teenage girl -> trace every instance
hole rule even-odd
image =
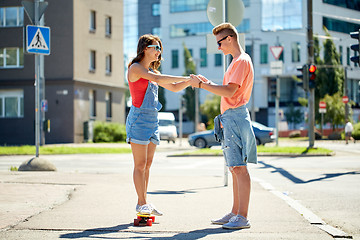
[[[128,80],[132,101],[132,105],[126,121],[127,142],[130,143],[134,160],[133,180],[138,197],[138,201],[136,207],[137,212],[143,214],[152,214],[160,216],[163,214],[151,204],[147,202],[147,190],[149,179],[149,172],[153,159],[156,147],[160,142],[158,127],[158,112],[162,106],[158,99],[158,86],[161,86],[168,90],[176,92],[190,86],[189,77],[185,77],[171,76],[162,74],[157,70],[161,63],[162,43],[158,36],[147,34],[139,38],[137,49],[137,56],[128,64]]]

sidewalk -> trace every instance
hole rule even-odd
[[[252,191],[249,214],[252,225],[251,229],[231,231],[222,229],[220,225],[210,225],[210,219],[221,216],[228,211],[232,201],[231,181],[228,187],[223,187],[219,178],[215,176],[163,176],[159,174],[152,175],[148,198],[153,203],[165,213],[163,217],[156,217],[155,224],[151,227],[134,227],[132,223],[135,216],[135,209],[136,197],[131,174],[101,174],[50,172],[0,172],[0,239],[12,240],[19,239],[29,240],[50,239],[223,239],[333,239],[330,235],[311,224],[282,200],[255,182],[252,183]]]

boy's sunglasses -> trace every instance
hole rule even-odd
[[[231,36],[232,38],[232,35],[228,35],[226,36],[218,41],[217,40],[218,47],[221,47],[221,41],[225,40],[227,37]]]
[[[146,47],[154,47],[156,51],[162,52],[161,51],[161,47],[158,45],[149,45]]]

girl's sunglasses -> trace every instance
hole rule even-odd
[[[161,51],[161,47],[158,45],[149,45],[146,47],[154,47],[156,51],[162,52]]]

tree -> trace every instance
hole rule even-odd
[[[344,79],[345,78],[344,71],[343,67],[340,62],[340,54],[337,52],[336,47],[331,37],[326,28],[324,28],[327,38],[323,43],[324,51],[323,60],[320,55],[321,49],[319,40],[315,35],[314,40],[314,61],[318,68],[316,74],[315,102],[316,123],[320,123],[321,116],[318,111],[320,99],[327,98],[330,104],[339,104],[333,101],[328,97],[334,96],[337,100],[337,98],[342,96]],[[340,113],[339,106],[328,106],[333,109],[333,113],[325,113],[325,122],[330,122],[334,126],[341,123],[334,119],[340,117],[332,114]],[[342,103],[341,98],[339,103]]]
[[[342,100],[341,94],[338,92],[331,96],[328,94],[325,95],[324,100],[326,103],[327,107],[327,111],[324,117],[324,122],[329,122],[332,126],[333,130],[335,130],[338,126],[339,125],[344,123],[345,117],[345,106]]]
[[[208,95],[206,100],[200,107],[201,113],[202,113],[207,116],[208,120],[207,125],[208,123],[208,129],[213,129],[214,127],[214,118],[221,113],[220,109],[220,105],[221,97],[217,95],[211,95]]]
[[[190,120],[193,121],[195,120],[195,92],[196,91],[189,87],[185,89],[185,93],[184,97],[185,101],[186,111],[185,113]],[[184,59],[185,71],[183,75],[184,76],[188,76],[191,74],[196,74],[196,67],[189,50],[183,42],[184,52]]]
[[[325,28],[326,35],[328,38],[323,42],[324,52],[324,56],[322,60],[320,56],[321,49],[318,37],[314,37],[314,55],[315,65],[318,65],[319,67],[316,73],[316,84],[315,95],[317,99],[324,98],[326,94],[331,96],[338,92],[342,92],[342,88],[344,80],[344,71],[342,66],[340,62],[340,54],[337,52],[336,47],[330,35]]]
[[[294,129],[296,124],[297,124],[301,123],[303,119],[303,115],[302,111],[298,108],[295,108],[293,104],[290,104],[288,107],[287,111],[284,114],[288,123],[292,123],[292,129]]]

